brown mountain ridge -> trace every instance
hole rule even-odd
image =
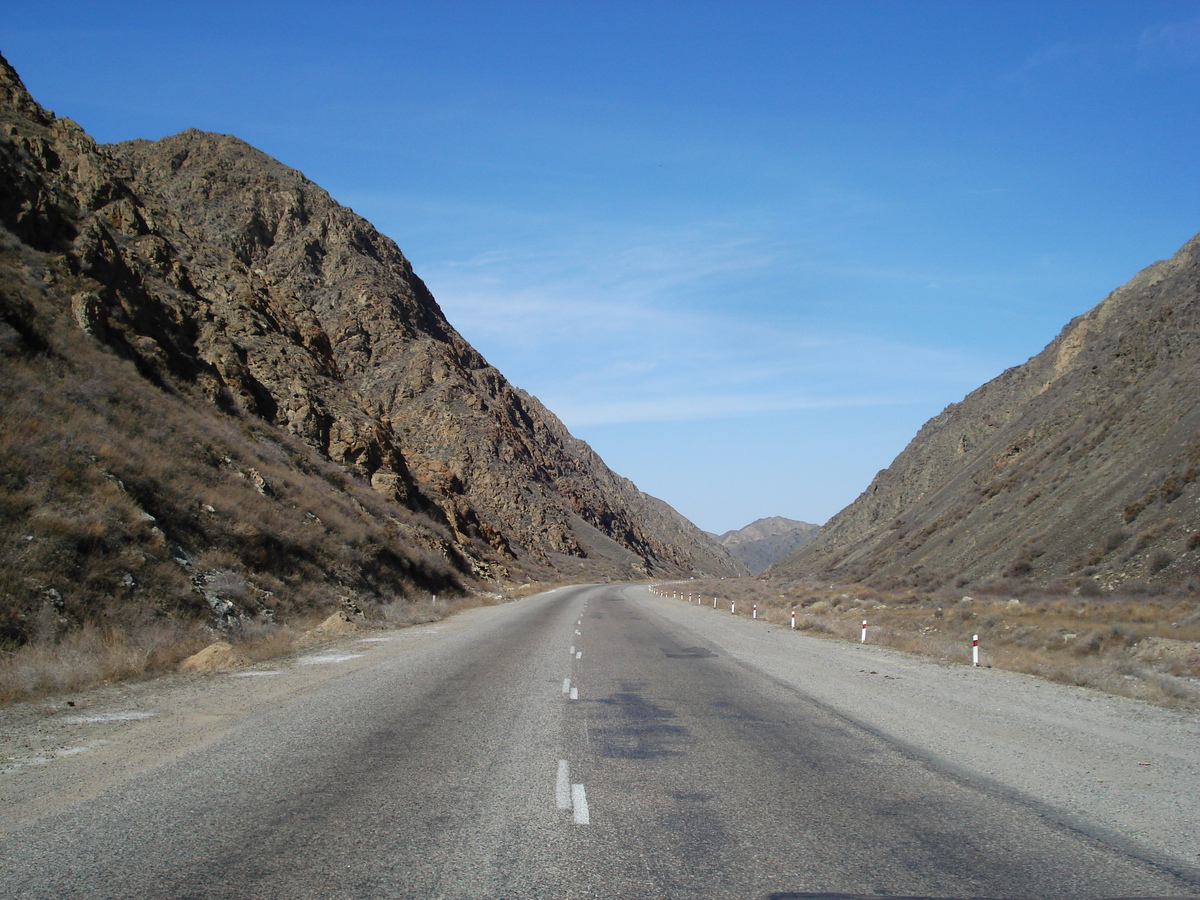
[[[1071,321],[1040,354],[1000,375],[929,421],[887,469],[880,472],[861,496],[827,523],[815,540],[774,565],[766,575],[793,579],[812,576],[862,581],[886,588],[976,587],[1024,582],[1090,593],[1118,590],[1200,588],[1200,239],[1197,235],[1168,260],[1152,264],[1089,311]]]
[[[0,550],[0,633],[25,641],[47,622],[75,624],[122,609],[144,615],[209,614],[248,617],[300,602],[322,604],[349,595],[386,602],[424,591],[461,591],[489,580],[633,578],[745,572],[739,563],[678,513],[613,472],[534,398],[514,387],[454,330],[395,243],[303,176],[235,138],[190,130],[166,139],[97,146],[76,124],[39,108],[8,65],[0,60],[0,348],[3,359]]]
[[[759,518],[741,529],[727,531],[717,538],[718,542],[746,564],[753,574],[763,571],[772,563],[786,556],[812,539],[819,530],[820,526],[779,516]]]

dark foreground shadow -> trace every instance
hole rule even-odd
[[[785,892],[767,894],[767,900],[1005,900],[1005,898],[983,898],[979,897],[961,898],[932,897],[905,895],[899,895],[823,893]],[[1193,894],[1188,896],[1173,896],[1094,898],[1094,900],[1200,900]]]

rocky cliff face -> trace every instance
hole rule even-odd
[[[259,423],[293,449],[302,445],[387,504],[428,535],[422,544],[469,577],[625,577],[703,572],[733,575],[740,567],[693,525],[613,473],[533,398],[515,389],[453,329],[396,245],[300,174],[234,138],[191,131],[158,141],[99,147],[72,122],[45,112],[29,97],[16,74],[0,59],[0,218],[6,243],[3,319],[8,350],[27,363],[26,376],[49,378],[50,360],[59,359],[76,371],[97,353],[133,364],[140,381],[123,385],[153,405],[164,395],[217,422]]]
[[[1200,585],[1200,235],[1169,260],[1152,265],[1067,326],[1041,354],[996,378],[925,424],[911,443],[856,501],[831,520],[815,541],[770,569],[782,577],[831,576],[927,587],[1015,579],[1093,590],[1142,586]]]
[[[728,531],[718,537],[718,542],[749,567],[752,574],[756,574],[766,569],[769,565],[793,552],[813,539],[821,526],[777,516],[758,519],[741,529]]]

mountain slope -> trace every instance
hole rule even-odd
[[[770,574],[792,579],[815,575],[924,587],[1011,579],[1061,583],[1069,587],[1200,586],[1200,235],[1167,260],[1148,267],[1085,314],[1075,318],[1041,354],[1009,370],[930,420],[887,470],[881,471],[858,499],[832,519],[813,542],[772,567]]]
[[[753,574],[763,571],[772,563],[784,557],[810,541],[819,531],[820,526],[776,516],[758,519],[741,529],[728,531],[718,537],[718,542],[746,564]]]
[[[405,482],[406,470],[446,514],[451,527],[465,540],[481,539],[505,557],[528,552],[539,558],[607,558],[606,550],[584,547],[592,528],[641,558],[632,564],[618,551],[620,572],[627,575],[719,569],[729,573],[729,564],[686,519],[673,515],[659,522],[672,534],[666,539],[636,515],[646,499],[630,482],[619,478],[539,404],[507,383],[449,324],[396,246],[305,178],[234,138],[189,131],[157,142],[135,141],[110,148],[118,160],[131,165],[134,184],[167,205],[196,239],[232,252],[292,321],[304,320],[313,333],[306,339],[332,380],[350,390],[403,461],[361,449],[362,440],[333,441],[320,415],[324,379],[308,380],[306,391],[296,392],[291,367],[262,363],[252,375],[269,392],[273,406],[259,410],[374,481]]]
[[[62,518],[96,531],[106,503],[122,510],[124,532],[72,550],[73,564],[53,574],[53,535],[31,534],[37,562],[10,549],[0,557],[10,636],[28,635],[30,617],[48,597],[80,621],[89,603],[105,606],[115,577],[123,584],[174,583],[171,563],[221,555],[219,582],[243,585],[228,600],[250,612],[248,583],[303,568],[313,584],[383,596],[392,577],[399,596],[416,586],[464,585],[479,577],[613,577],[738,572],[739,565],[690,523],[613,473],[536,401],[513,387],[455,332],[395,244],[304,177],[234,138],[191,131],[164,140],[99,147],[75,124],[38,108],[12,70],[0,59],[1,340],[9,401],[0,411],[8,441],[2,492],[14,541],[46,517],[40,503],[52,495]],[[346,506],[346,546],[321,548],[316,534],[251,551],[274,520],[281,535],[323,526]],[[198,569],[177,585],[167,607],[180,610],[201,594]],[[213,499],[251,485],[244,506],[264,508],[238,523],[238,504]],[[74,577],[99,566],[109,572],[91,588]],[[188,486],[170,484],[175,472],[190,472]],[[240,542],[215,538],[245,532]],[[149,439],[153,455],[137,450]]]

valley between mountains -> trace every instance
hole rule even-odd
[[[161,141],[99,146],[72,121],[46,112],[29,96],[16,73],[0,59],[0,351],[4,359],[0,639],[16,647],[92,627],[132,634],[202,622],[223,628],[324,617],[343,604],[367,610],[441,595],[461,598],[535,582],[746,573],[745,567],[677,512],[612,471],[535,398],[510,384],[456,332],[395,244],[308,179],[234,137],[189,130]]]
[[[42,108],[0,58],[0,760],[0,893],[7,897],[854,897],[1169,897],[1200,893],[1200,730],[1200,235],[1065,326],[1042,352],[946,407],[853,502],[822,526],[773,516],[718,538],[615,472],[534,396],[512,384],[460,335],[395,242],[297,171],[233,136],[197,131],[101,146],[72,121]],[[983,666],[961,657],[983,635]]]

